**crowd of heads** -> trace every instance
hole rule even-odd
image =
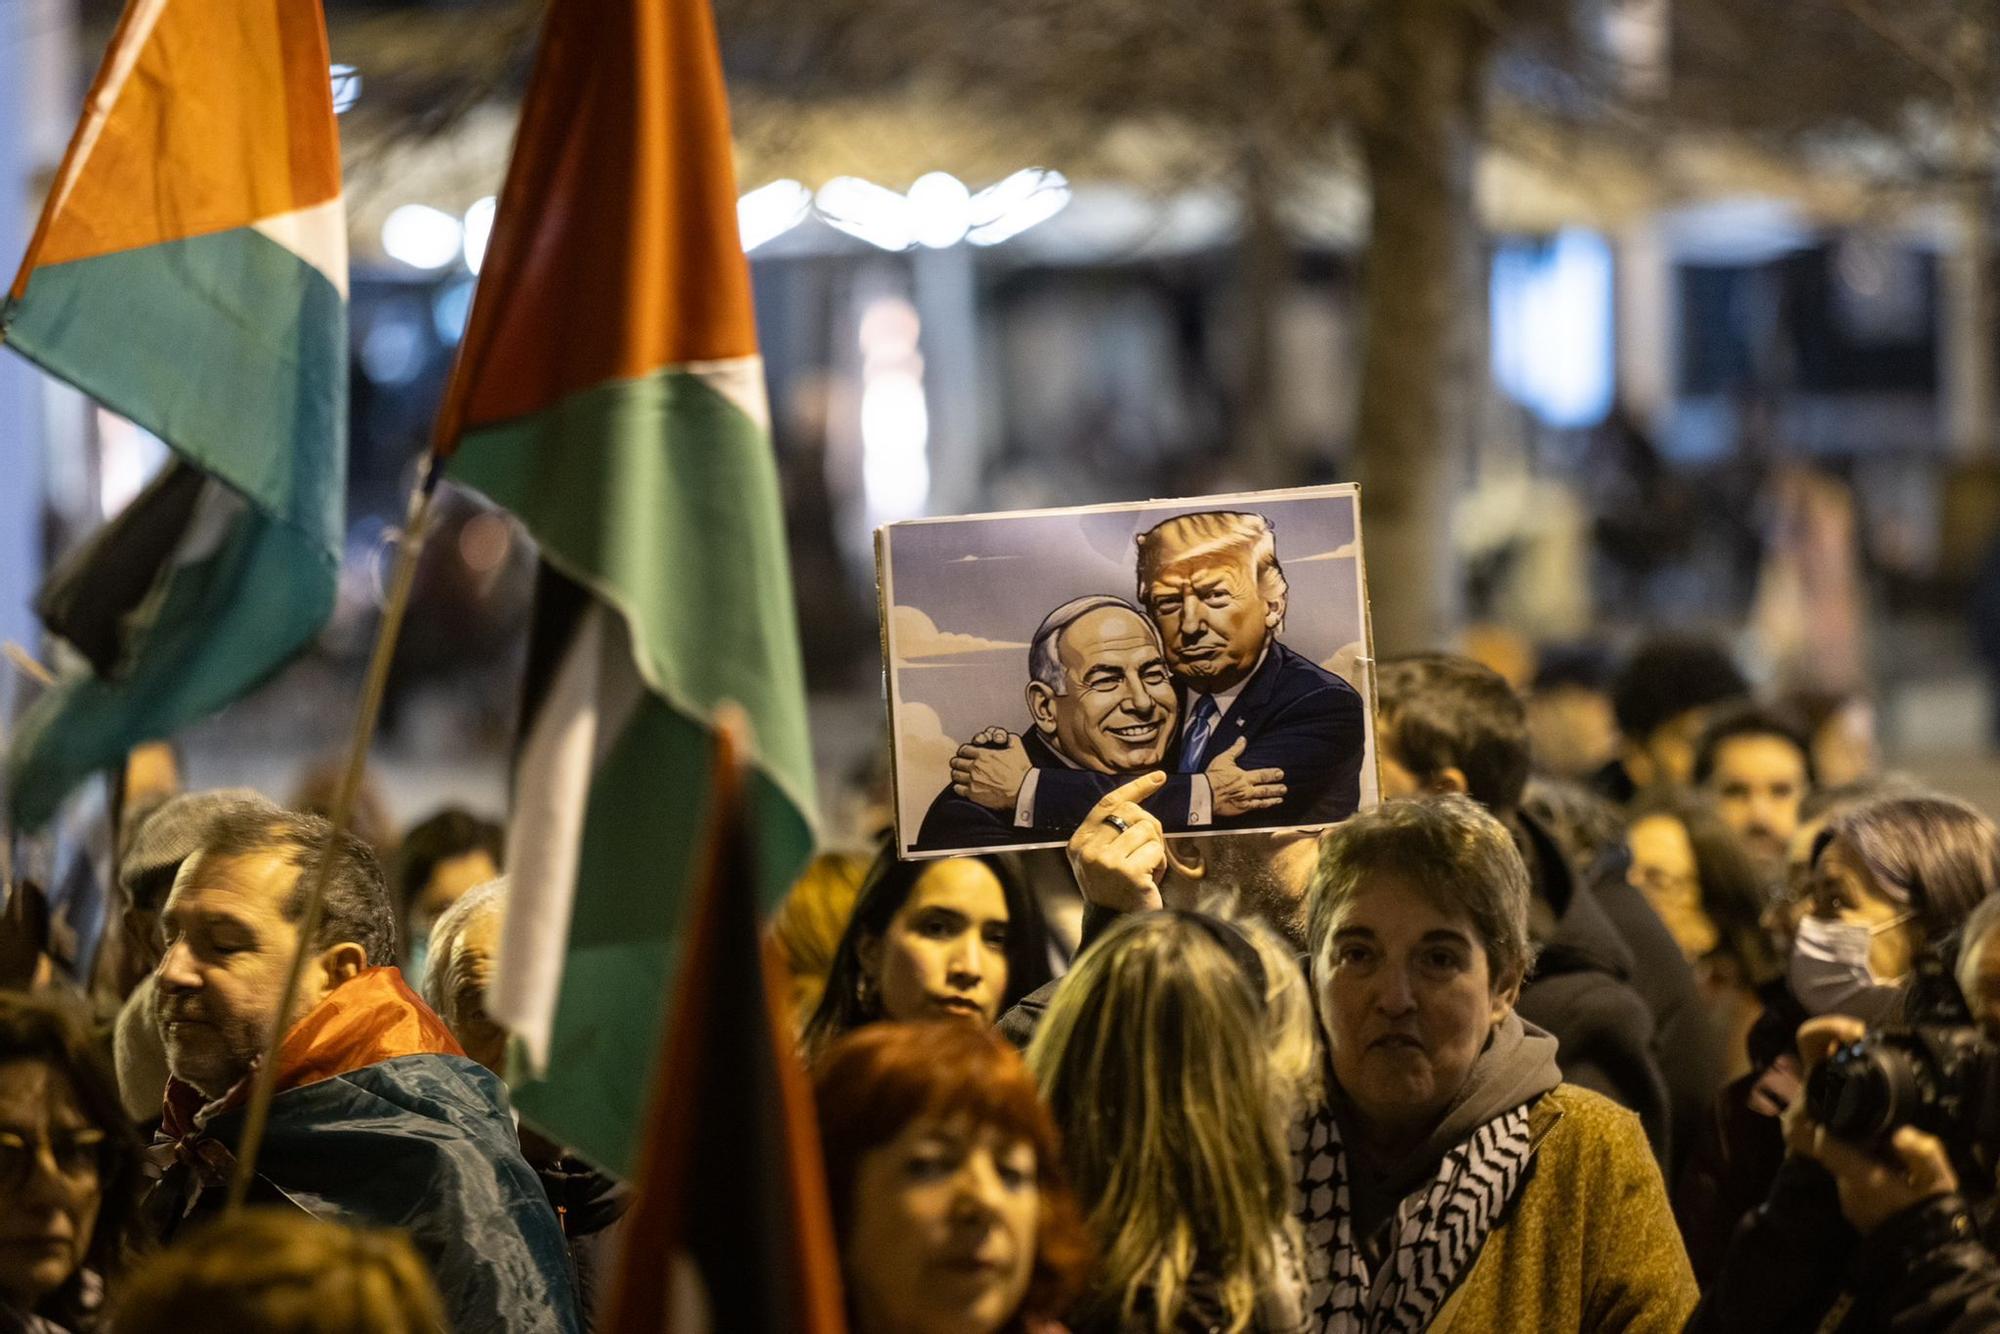
[[[1472,658],[1433,652],[1374,665],[1380,804],[1326,830],[1277,830],[1174,841],[1108,797],[1060,851],[902,860],[890,849],[820,854],[770,921],[810,1078],[848,1316],[857,1331],[1283,1331],[1346,1327],[1342,1313],[1395,1302],[1420,1329],[1448,1290],[1470,1311],[1533,1310],[1538,1328],[1673,1327],[1728,1296],[1727,1266],[1787,1151],[1843,1172],[1842,1146],[1812,1138],[1802,1088],[1818,1058],[1793,1041],[1802,1024],[1962,1023],[2000,1039],[2000,828],[1964,801],[1856,767],[1854,699],[1760,701],[1716,644],[1677,637],[1639,646],[1617,672],[1558,671],[1524,692]],[[402,969],[411,1004],[477,1067],[505,1072],[510,1038],[486,997],[506,940],[505,831],[463,810],[440,811],[385,848],[243,790],[150,798],[119,839],[114,910],[87,997],[0,994],[0,1308],[69,1331],[443,1329],[459,1296],[409,1234],[324,1210],[249,1209],[159,1243],[141,1170],[143,1140],[237,1106],[259,1061],[343,988]],[[1227,671],[1238,634],[1174,591],[1186,552],[1236,555],[1262,620],[1283,620],[1286,587],[1267,534],[1220,516],[1139,558],[1138,605],[1105,595],[1058,608],[1031,645],[1037,720],[1078,765],[1122,772],[1154,679],[1169,718],[1183,658]],[[1082,711],[1076,636],[1125,646],[1116,731]],[[1578,1198],[1621,1198],[1630,1245],[1571,1254]],[[521,1152],[552,1183],[585,1166],[523,1126]],[[1556,1264],[1591,1269],[1573,1291],[1547,1277]],[[1596,1290],[1624,1292],[1625,1315],[1591,1304]]]

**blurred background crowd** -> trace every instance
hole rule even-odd
[[[716,8],[738,130],[742,236],[752,261],[827,812],[840,817],[870,764],[880,688],[870,530],[894,518],[1360,480],[1376,630],[1384,650],[1476,645],[1548,713],[1577,710],[1576,770],[1609,757],[1609,716],[1583,701],[1646,628],[1702,629],[1723,637],[1758,686],[1794,695],[1907,766],[1981,787],[1995,715],[1986,663],[2000,661],[1993,315],[1991,53],[1984,13],[1968,0],[1783,4],[1750,16],[1711,0],[1440,6],[1427,19],[1357,2],[1215,15],[1202,5],[1037,5],[1009,20],[976,5],[726,0]],[[538,12],[533,4],[333,0],[328,9],[346,149],[354,260],[351,515],[340,607],[316,649],[266,690],[185,739],[193,775],[289,790],[298,760],[336,747],[379,611],[394,528],[476,281]],[[450,499],[425,556],[378,751],[388,813],[408,824],[439,789],[489,811],[499,806],[534,566],[519,529],[461,496]],[[144,435],[17,363],[0,367],[1,637],[33,643],[27,602],[41,572],[136,492],[165,454]],[[0,20],[0,251],[17,252],[116,7],[107,0],[13,0]]]

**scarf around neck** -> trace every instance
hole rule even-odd
[[[1298,1175],[1298,1208],[1305,1250],[1309,1327],[1324,1334],[1415,1334],[1426,1329],[1466,1273],[1525,1176],[1533,1152],[1528,1111],[1538,1097],[1559,1082],[1551,1038],[1511,1014],[1500,1025],[1469,1082],[1469,1102],[1448,1115],[1438,1133],[1456,1139],[1442,1153],[1435,1170],[1397,1203],[1389,1222],[1389,1251],[1372,1272],[1354,1230],[1350,1167],[1335,1110],[1338,1087],[1328,1061],[1322,1086],[1328,1091],[1294,1125],[1292,1148]]]

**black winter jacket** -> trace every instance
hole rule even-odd
[[[1867,1238],[1860,1238],[1841,1216],[1833,1178],[1814,1162],[1789,1158],[1779,1173],[1769,1199],[1743,1223],[1719,1277],[1688,1326],[1687,1334],[1732,1334],[1736,1331],[1806,1334],[1828,1327],[1840,1334],[1969,1334],[2000,1329],[2000,1267],[1993,1247],[2000,1237],[1992,1201],[1975,1213],[1960,1195],[1934,1197],[1893,1216]]]
[[[1696,1140],[1695,1129],[1705,1118],[1723,1084],[1724,1055],[1722,1034],[1711,1020],[1698,989],[1695,974],[1670,932],[1636,887],[1628,881],[1629,851],[1621,844],[1606,850],[1584,874],[1582,882],[1612,923],[1633,957],[1631,984],[1652,1014],[1654,1027],[1652,1052],[1668,1091],[1671,1153],[1666,1178],[1671,1189],[1684,1167]]]
[[[1594,894],[1584,892],[1552,837],[1527,815],[1518,813],[1510,819],[1534,884],[1535,896],[1554,918],[1538,935],[1539,954],[1516,1007],[1523,1018],[1557,1037],[1558,1061],[1564,1080],[1602,1094],[1639,1115],[1656,1158],[1665,1166],[1670,1160],[1670,1112],[1667,1086],[1654,1050],[1656,1035],[1653,1013],[1632,983],[1635,970],[1634,956]]]

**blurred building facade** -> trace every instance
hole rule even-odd
[[[1956,619],[2000,514],[1996,461],[1963,452],[1965,403],[1990,402],[1994,339],[1964,317],[1963,228],[1931,199],[1885,210],[1825,172],[1690,141],[1653,172],[1586,145],[1529,154],[1496,144],[1479,167],[1486,282],[1466,315],[1485,330],[1479,412],[1460,458],[1454,531],[1468,613],[1541,641],[1619,641],[1663,621],[1720,628],[1773,674],[1803,613],[1771,592],[1808,494],[1846,496],[1859,600],[1875,616],[1919,618],[1947,663],[1963,647]],[[835,133],[792,152],[745,148],[744,207],[812,687],[858,720],[831,728],[829,768],[845,769],[847,737],[864,745],[877,691],[871,528],[897,518],[1294,485],[1351,476],[1366,211],[1354,178],[1330,168],[1285,202],[1276,282],[1246,280],[1244,208],[1214,184],[1130,180],[1056,161],[962,162],[920,134],[895,152],[849,127],[850,167]],[[292,708],[286,690],[340,699],[366,654],[388,545],[466,314],[509,142],[511,75],[417,131],[390,59],[406,22],[413,56],[479,6],[333,4],[333,53],[343,63],[356,269],[349,562],[340,609],[314,657],[195,739],[196,749],[330,747],[342,710]],[[530,564],[512,525],[459,497],[431,543],[383,737],[392,753],[472,748],[499,759],[508,741]],[[0,635],[29,642],[33,572],[128,498],[161,456],[155,444],[0,356]],[[18,255],[97,48],[106,6],[20,0],[0,7],[0,257]],[[1270,443],[1247,452],[1237,426],[1254,414]]]

